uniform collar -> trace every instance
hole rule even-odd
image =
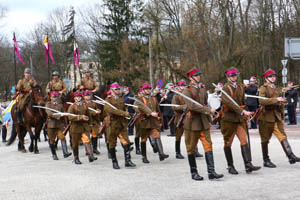
[[[76,105],[81,106],[82,106],[82,101],[78,101],[80,102],[75,102]]]
[[[52,104],[57,105],[59,103],[56,101],[52,101]]]
[[[269,86],[271,88],[276,88],[276,85],[273,83],[267,82],[267,86]]]

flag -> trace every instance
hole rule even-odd
[[[3,123],[6,127],[7,128],[12,119],[11,116],[11,110],[13,106],[16,102],[16,100],[12,100],[14,101],[11,101],[9,105],[7,107],[2,113],[2,116],[1,116]]]
[[[80,59],[79,56],[79,52],[77,43],[74,41],[74,48],[73,52],[75,64],[78,69]]]
[[[47,34],[43,42],[44,43],[43,47],[44,45],[46,60],[47,66],[48,68],[48,58],[49,60],[48,56],[50,56],[50,60],[51,59],[53,64],[55,64],[55,62],[52,54],[51,47],[51,46],[48,39],[48,35]]]
[[[14,43],[14,50],[21,63],[24,65],[24,62],[20,54],[17,43],[16,38],[14,33],[13,39]]]

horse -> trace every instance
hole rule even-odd
[[[22,123],[17,123],[17,104],[13,105],[11,112],[13,123],[13,128],[11,136],[8,141],[7,145],[11,145],[14,141],[18,134],[19,141],[18,146],[18,150],[25,153],[26,151],[24,144],[24,139],[27,132],[29,132],[31,141],[29,148],[29,151],[38,154],[39,152],[37,143],[42,129],[47,116],[44,109],[32,107],[35,105],[44,105],[45,103],[41,86],[38,85],[34,87],[33,86],[32,91],[28,97],[28,103],[24,107],[23,118]],[[34,128],[34,135],[32,129],[32,128]]]

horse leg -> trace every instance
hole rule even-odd
[[[38,126],[40,127],[36,127],[35,130],[35,141],[34,139],[35,143],[34,153],[37,154],[39,153],[38,146],[37,141],[38,143],[38,138],[40,137],[40,133],[42,129],[42,126]]]
[[[20,135],[19,140],[20,144],[20,148],[23,153],[26,153],[26,151],[24,143],[24,139],[26,135],[27,132],[25,128],[22,128],[20,131]]]
[[[29,151],[32,152],[33,152],[34,146],[35,135],[33,133],[31,129],[32,128],[27,126],[27,131],[29,132],[31,141],[29,148]]]

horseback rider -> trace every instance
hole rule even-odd
[[[17,107],[17,122],[20,123],[21,123],[22,119],[23,110],[27,102],[29,96],[32,91],[32,88],[36,86],[37,84],[35,80],[31,78],[31,72],[30,68],[25,68],[24,73],[24,78],[18,81],[18,83],[16,87],[16,89],[18,97],[17,102],[18,102]]]
[[[83,92],[84,91],[88,90],[92,92],[93,93],[95,93],[99,88],[99,87],[96,83],[96,82],[91,75],[91,69],[88,68],[85,72],[85,77],[82,78],[80,84],[78,85],[78,89]]]
[[[67,87],[63,80],[60,79],[60,76],[58,72],[56,71],[55,70],[52,74],[53,80],[52,80],[47,84],[46,89],[46,94],[50,95],[50,93],[55,92],[59,93],[60,97],[61,98],[66,95]]]

